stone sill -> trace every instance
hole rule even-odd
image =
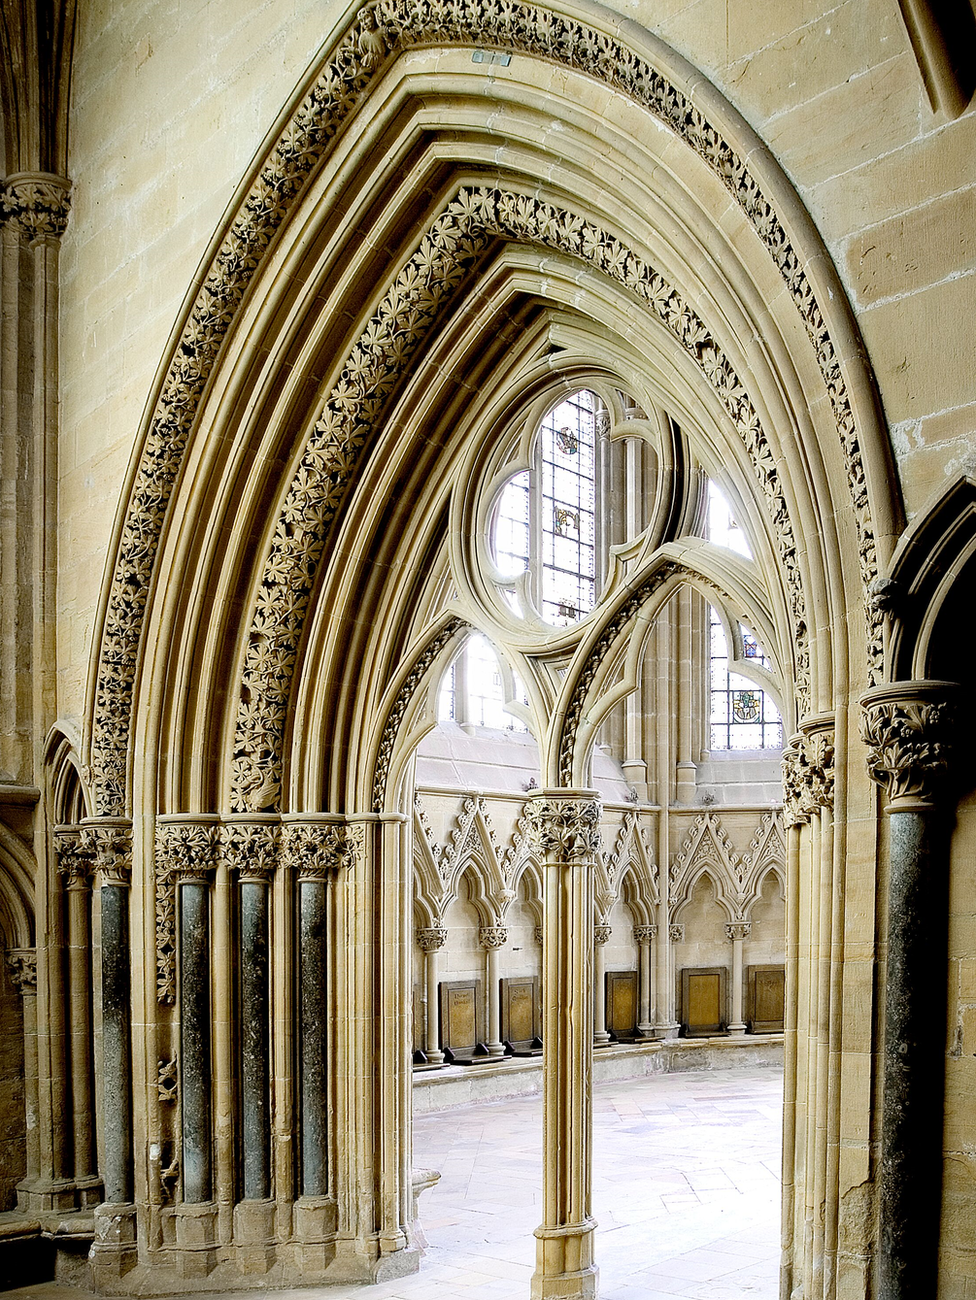
[[[615,1044],[595,1050],[593,1056],[593,1079],[595,1083],[634,1078],[663,1073],[728,1068],[751,1068],[782,1065],[783,1033],[656,1041],[643,1044]],[[446,1066],[439,1069],[417,1070],[413,1077],[413,1105],[415,1113],[420,1114],[449,1109],[463,1105],[502,1100],[542,1093],[542,1059],[537,1057],[527,1059],[509,1058],[503,1063],[466,1066]]]

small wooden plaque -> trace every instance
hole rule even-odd
[[[714,1036],[725,1032],[727,1020],[727,981],[728,973],[725,967],[712,968],[684,968],[681,972],[681,1013],[682,1033],[687,1037]]]
[[[619,1039],[631,1039],[636,1037],[639,1011],[638,992],[638,973],[634,971],[609,971],[605,973],[606,1027]]]
[[[470,1058],[478,1044],[484,1041],[482,980],[465,980],[461,981],[442,982],[439,986],[440,1004],[440,1041],[442,1050],[449,1049],[456,1058]]]
[[[748,1028],[751,1033],[770,1033],[783,1031],[785,1014],[785,968],[781,965],[763,965],[747,967],[748,1007]]]

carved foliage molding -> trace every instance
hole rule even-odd
[[[60,239],[66,229],[70,208],[70,182],[60,176],[44,173],[20,173],[9,177],[0,184],[0,220],[14,228],[31,242]]]
[[[222,343],[252,277],[278,229],[338,131],[388,59],[409,46],[438,43],[482,44],[520,51],[579,69],[636,100],[696,152],[720,179],[752,225],[780,273],[814,348],[846,459],[865,583],[876,578],[875,547],[857,427],[839,358],[803,264],[771,202],[743,158],[681,91],[612,34],[594,30],[582,22],[518,0],[378,0],[361,8],[316,81],[271,150],[215,258],[192,307],[157,402],[125,522],[101,646],[92,753],[98,812],[107,814],[124,812],[131,699],[142,623],[163,520],[202,392]],[[236,785],[248,807],[265,806],[274,799],[274,774],[239,773]],[[869,680],[875,681],[881,659],[880,614],[869,611]],[[325,478],[343,469],[338,448],[332,461],[325,446],[320,471]],[[273,716],[259,726],[252,742],[260,755],[262,728],[273,723]],[[331,509],[326,492],[321,508]]]
[[[893,811],[931,808],[951,791],[951,746],[957,717],[953,698],[924,698],[932,692],[905,691],[903,698],[891,698],[899,684],[889,688],[881,688],[878,693],[883,698],[862,700],[861,736],[868,749],[867,762],[870,775],[886,791],[889,809]]]
[[[601,806],[598,800],[552,796],[542,796],[526,802],[526,816],[531,841],[543,858],[558,862],[595,861],[600,849],[600,828]]]

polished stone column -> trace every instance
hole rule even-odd
[[[486,1003],[487,1046],[489,1057],[499,1058],[504,1056],[504,1046],[500,1039],[500,1006],[498,965],[499,951],[508,943],[508,929],[501,925],[479,927],[479,941],[486,954]]]
[[[937,1289],[942,1167],[946,993],[948,877],[952,798],[950,751],[956,684],[936,681],[903,681],[876,688],[862,698],[862,738],[868,746],[868,768],[887,796],[884,810],[889,819],[888,906],[885,972],[885,1012],[877,1280],[878,1300],[927,1300]]]
[[[425,955],[426,1009],[425,1032],[425,1046],[424,1053],[430,1065],[441,1065],[444,1061],[444,1054],[440,1047],[439,1032],[438,999],[439,990],[438,955],[447,938],[447,930],[441,924],[433,927],[417,928],[417,941]]]
[[[593,873],[599,845],[600,803],[594,791],[554,790],[540,793],[526,802],[526,817],[531,838],[544,866],[543,1030],[543,1079],[544,1165],[543,1222],[536,1231],[537,1254],[531,1289],[533,1300],[555,1297],[595,1297],[598,1275],[593,1256],[594,1221],[591,1214],[593,996],[592,939],[594,920]]]
[[[611,937],[612,929],[609,924],[599,924],[594,927],[593,935],[594,949],[594,1047],[604,1047],[610,1044],[610,1035],[606,1026],[605,952],[605,946]]]
[[[93,1280],[99,1285],[110,1286],[130,1269],[136,1256],[136,1213],[134,1204],[131,1030],[131,984],[129,914],[132,867],[132,835],[129,821],[105,818],[84,822],[82,829],[83,842],[92,856],[96,877],[100,924],[101,971],[100,998],[102,1039],[99,1108],[103,1202],[95,1209],[95,1239],[90,1256]]]
[[[656,1003],[653,987],[654,963],[654,955],[652,943],[657,938],[657,925],[652,924],[634,926],[634,937],[639,949],[639,1009],[638,1034],[643,1038],[654,1038],[654,1026],[651,1019]]]
[[[93,1161],[91,975],[91,929],[90,920],[93,855],[82,842],[82,829],[78,826],[57,828],[55,838],[59,874],[62,883],[66,904],[67,992],[70,1011],[67,1029],[71,1091],[71,1122],[73,1146],[73,1172],[75,1182],[90,1180],[93,1173]]]
[[[733,1036],[745,1035],[746,1027],[743,1017],[743,944],[751,930],[751,922],[738,921],[726,926],[726,933],[733,946],[731,1006],[731,1017],[728,1029]]]
[[[213,1189],[212,1150],[211,1066],[210,933],[210,880],[188,864],[179,880],[180,946],[180,1060],[182,1116],[182,1167],[183,1201],[193,1203],[210,1201]]]

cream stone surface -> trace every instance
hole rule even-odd
[[[61,1277],[115,1295],[376,1284],[378,1295],[421,1294],[423,1231],[411,1174],[413,1082],[465,1091],[444,1063],[443,984],[464,984],[490,1064],[470,1091],[480,1101],[506,1071],[541,1090],[545,1180],[509,1210],[522,1236],[491,1276],[452,1257],[440,1288],[517,1286],[519,1295],[709,1294],[772,1284],[764,1245],[761,1279],[736,1259],[747,1228],[716,1236],[698,1262],[640,1252],[645,1219],[668,1219],[677,1237],[712,1196],[743,1190],[674,1150],[672,1194],[629,1188],[625,1210],[610,1205],[595,1142],[612,1095],[619,1156],[710,1114],[710,1075],[675,1084],[692,1102],[647,1109],[621,1062],[680,1058],[694,1028],[688,971],[725,971],[727,1045],[701,1050],[710,1068],[750,1042],[750,966],[785,967],[780,1300],[966,1300],[976,1294],[976,888],[969,617],[976,595],[976,19],[968,0],[25,0],[6,13],[0,42],[0,934],[9,984],[3,998],[0,1217],[14,1282],[48,1252]],[[762,690],[780,706],[783,748],[722,750],[711,692],[709,606],[743,681],[725,701],[746,727]],[[498,654],[496,700],[527,733],[441,706],[453,671],[458,700],[467,637],[482,632]],[[502,980],[532,977],[545,1057],[513,1063],[502,1042]],[[497,558],[503,485],[527,474],[524,575],[512,577]],[[636,1042],[608,1047],[606,974],[635,978]],[[593,472],[583,425],[541,432],[567,397],[593,395]],[[746,542],[737,550],[705,523],[708,482],[719,487]],[[616,1272],[592,1218],[626,1213],[627,1270]],[[424,1199],[474,1177],[469,1148]],[[526,1128],[513,1118],[505,1158],[523,1169]],[[583,561],[593,498],[594,590]]]

